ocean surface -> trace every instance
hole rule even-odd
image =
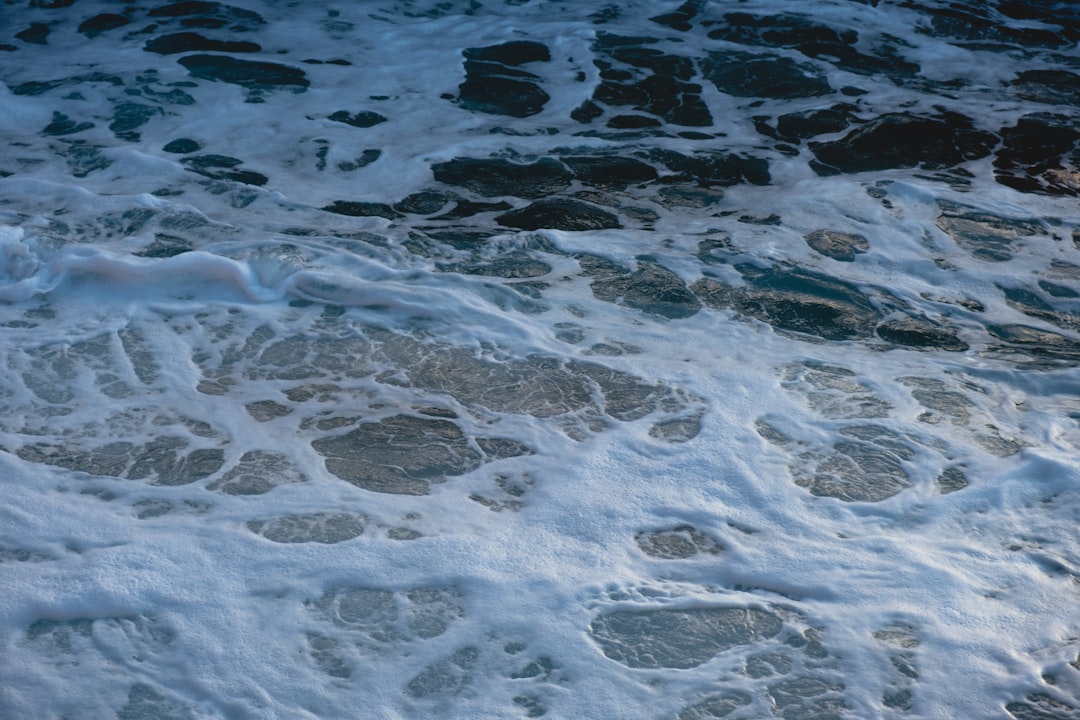
[[[689,720],[931,718],[1080,719],[1080,4],[1047,0],[689,0],[417,0],[209,1],[3,0],[0,20],[0,718],[15,720],[484,719]]]

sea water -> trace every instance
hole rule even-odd
[[[1070,2],[811,1],[563,2],[552,0],[135,2],[10,0],[0,7],[0,400],[0,717],[19,719],[360,718],[1080,718],[1080,335],[1080,54],[1080,16]]]

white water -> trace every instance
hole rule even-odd
[[[6,718],[506,718],[674,718],[704,699],[735,692],[749,699],[728,717],[995,718],[1034,692],[1077,704],[1079,643],[1080,373],[1066,362],[1049,368],[991,351],[984,324],[1026,324],[1055,330],[1008,304],[1000,289],[1043,279],[1078,290],[1075,199],[1023,194],[994,183],[989,158],[972,162],[968,193],[908,170],[818,178],[805,163],[765,149],[746,99],[703,91],[728,151],[760,148],[771,161],[772,186],[734,186],[714,208],[650,207],[656,230],[498,232],[485,253],[521,248],[552,265],[541,300],[529,300],[510,279],[444,271],[453,258],[412,253],[408,223],[316,211],[337,200],[393,203],[431,183],[430,163],[511,150],[523,156],[569,146],[609,147],[609,140],[569,136],[568,113],[590,94],[592,28],[580,3],[533,3],[411,19],[378,3],[288,5],[242,1],[269,22],[254,34],[264,59],[345,58],[353,65],[306,65],[308,92],[273,91],[251,104],[240,86],[200,80],[191,106],[166,106],[124,144],[107,129],[120,89],[87,81],[41,95],[15,95],[7,87],[99,71],[128,79],[153,66],[160,88],[191,77],[173,58],[142,52],[143,38],[124,39],[147,20],[87,40],[75,30],[81,19],[116,8],[79,3],[66,11],[7,6],[0,18],[9,35],[31,22],[59,19],[46,46],[1,55],[0,134],[6,148],[0,188],[0,448],[0,575],[0,715]],[[720,308],[675,321],[595,298],[572,253],[592,253],[629,266],[646,254],[690,284],[704,275],[697,244],[717,230],[730,237],[734,261],[784,261],[829,273],[947,319],[971,348],[963,353],[796,337]],[[454,448],[476,459],[417,495],[374,492],[336,477],[312,442],[388,418],[449,415],[467,438]],[[782,631],[717,651],[692,667],[638,666],[610,657],[593,624],[620,611],[730,607],[762,609],[783,620]],[[553,49],[542,74],[553,100],[527,120],[476,114],[437,98],[462,82],[460,50],[527,35]],[[996,129],[1026,110],[980,89],[1029,66],[1007,54],[961,50],[906,27],[911,11],[822,1],[814,19],[886,30],[909,42],[924,68],[942,62],[972,85],[949,105]],[[879,502],[847,502],[804,487],[855,433],[880,452],[899,442],[907,487]],[[981,261],[935,225],[942,199],[1008,218],[1048,222],[1016,241],[1010,261]],[[220,458],[220,468],[181,485],[124,464],[107,473],[100,449],[121,441],[143,449],[163,436]],[[184,136],[271,178],[263,188],[195,176],[161,147]],[[67,137],[40,136],[55,111],[96,125],[76,136],[112,163],[78,177]],[[801,238],[819,228],[865,235],[870,249],[846,265],[813,252]],[[877,112],[931,100],[886,80],[837,73],[833,87],[856,83],[871,91]],[[679,50],[678,35],[646,20],[674,3],[629,5],[610,32],[659,34],[661,50]],[[309,543],[310,527],[271,539],[274,518],[301,525],[322,514],[363,533]],[[648,533],[673,531],[700,544],[684,558],[648,554]],[[391,121],[362,130],[324,119],[343,107],[380,111]],[[228,489],[251,451],[279,459],[254,471],[263,492]],[[141,256],[160,235],[198,239],[194,250],[169,257]],[[700,433],[672,443],[654,425],[700,417]],[[616,386],[637,382],[654,394],[620,414]],[[543,387],[538,358],[584,365]],[[367,147],[383,150],[377,162],[352,173],[332,170]],[[502,393],[483,372],[502,367],[522,383]],[[962,466],[968,486],[944,493],[940,476]],[[482,439],[514,439],[528,450],[498,455]],[[645,632],[626,641],[643,654],[666,642]],[[331,171],[315,171],[316,137],[327,141]],[[738,3],[738,11],[784,11],[783,2]],[[787,657],[768,674],[753,670],[767,652]],[[562,135],[490,133],[511,124],[525,133],[556,126]],[[737,283],[733,265],[711,265],[712,276]],[[656,143],[690,152],[694,142],[671,136]],[[623,373],[602,388],[596,364]],[[1075,319],[1078,301],[1062,298],[1054,307]],[[787,707],[785,699],[798,680],[807,697]],[[737,221],[777,213],[782,226]],[[889,206],[866,192],[881,181]]]

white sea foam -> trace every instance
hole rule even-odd
[[[192,80],[175,58],[141,51],[147,17],[87,41],[76,25],[113,5],[77,2],[40,49],[23,42],[0,73],[0,138],[6,149],[0,188],[0,353],[7,378],[0,385],[0,570],[3,574],[0,715],[6,718],[680,718],[733,717],[997,717],[1037,693],[1077,705],[1080,437],[1076,352],[1059,362],[987,335],[986,326],[1024,325],[1075,340],[1077,301],[1063,291],[1041,318],[1002,290],[1044,282],[1080,290],[1075,200],[1022,193],[994,183],[990,159],[970,161],[967,185],[914,169],[819,177],[809,167],[810,149],[779,153],[754,130],[753,115],[818,108],[819,98],[760,102],[702,90],[722,137],[708,146],[769,158],[773,184],[728,187],[714,205],[662,204],[628,189],[619,202],[653,225],[591,231],[489,229],[482,250],[462,242],[421,253],[410,235],[434,224],[318,211],[336,201],[392,204],[432,184],[431,164],[460,157],[545,156],[561,148],[618,149],[619,140],[578,135],[566,116],[590,95],[598,75],[588,53],[597,31],[660,36],[657,49],[677,53],[691,41],[648,20],[680,3],[629,3],[605,26],[587,20],[594,4],[529,2],[467,8],[420,2],[286,5],[236,0],[268,21],[252,31],[219,35],[263,44],[257,58],[304,69],[312,87],[303,94]],[[844,279],[898,316],[912,308],[953,328],[970,352],[895,346],[878,339],[827,340],[776,328],[727,306],[676,318],[641,311],[624,293],[605,300],[582,255],[632,270],[659,265],[688,285],[703,278],[743,288],[745,266],[787,266]],[[919,32],[913,9],[821,0],[812,14],[818,22],[901,38],[930,81],[962,78],[968,86],[948,97],[836,69],[827,81],[867,89],[876,113],[939,101],[996,131],[1041,104],[1006,98],[997,85],[1041,59],[962,47]],[[552,102],[525,120],[475,113],[438,97],[463,81],[461,49],[526,38],[545,42],[554,57],[537,72]],[[109,74],[151,95],[181,89],[194,104],[161,105],[125,144],[108,128],[122,94]],[[978,241],[939,220],[949,203],[1013,222],[1009,258],[980,258]],[[262,187],[196,174],[164,145],[182,136],[269,178]],[[868,247],[850,263],[815,252],[803,238],[822,229],[864,237]],[[550,268],[525,277],[476,274],[467,265],[519,253]],[[0,19],[1,39],[66,11],[12,6]],[[343,109],[383,113],[389,121],[360,129],[327,118]],[[67,135],[41,134],[54,112],[95,126]],[[670,135],[641,143],[691,154],[702,142]],[[763,0],[706,11],[788,12],[787,4]],[[20,83],[78,77],[57,91],[15,94]],[[724,258],[713,262],[702,241],[723,238]],[[371,148],[379,158],[358,170],[341,170]]]

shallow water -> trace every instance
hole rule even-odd
[[[1080,181],[1080,15],[1068,2],[776,2],[272,2],[125,3],[10,2],[0,13],[0,351],[6,372],[0,388],[0,570],[4,575],[0,716],[15,718],[786,718],[1080,718],[1078,488],[1080,436]]]

